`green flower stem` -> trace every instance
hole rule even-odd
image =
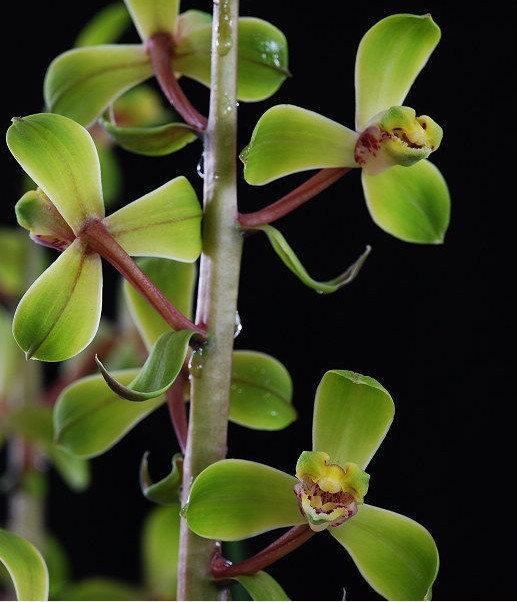
[[[252,557],[240,562],[233,564],[218,554],[214,555],[211,566],[213,576],[218,579],[224,579],[234,577],[241,575],[251,575],[265,568],[299,547],[314,535],[316,532],[310,529],[308,524],[296,526],[292,528],[282,536],[263,550]]]
[[[305,182],[283,197],[274,203],[258,211],[246,214],[240,213],[238,217],[240,226],[245,230],[251,229],[272,223],[296,209],[303,204],[316,196],[335,182],[351,170],[351,168],[326,168],[319,171]]]
[[[181,450],[184,455],[187,441],[188,428],[188,424],[186,406],[184,394],[185,388],[188,382],[188,375],[186,371],[182,370],[166,393],[167,403],[172,424]]]
[[[205,138],[204,214],[203,251],[201,258],[197,310],[197,323],[207,324],[208,340],[205,346],[193,354],[191,365],[192,378],[189,431],[184,467],[183,505],[187,502],[190,486],[194,478],[209,465],[225,457],[227,448],[227,428],[232,359],[242,245],[242,239],[237,223],[237,187],[236,158],[237,120],[236,97],[238,0],[222,0],[214,3],[214,23],[212,41],[211,89],[209,118]],[[216,542],[194,535],[182,519],[180,539],[177,600],[222,600],[226,593],[213,582],[210,565]]]
[[[147,300],[150,304],[174,330],[191,329],[199,335],[196,340],[195,335],[191,340],[193,345],[199,344],[206,335],[204,329],[194,324],[173,306],[158,288],[152,282],[125,251],[113,238],[100,220],[92,219],[85,224],[79,236],[82,241],[87,244],[90,250],[97,253],[115,267],[119,272],[143,298]]]
[[[200,132],[204,131],[207,125],[207,119],[195,109],[185,95],[178,82],[171,68],[171,59],[174,48],[174,42],[172,37],[169,33],[163,32],[159,32],[152,35],[147,42],[146,47],[150,57],[155,76],[164,94],[170,103],[178,113],[182,116],[186,123],[190,125]]]

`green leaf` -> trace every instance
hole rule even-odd
[[[48,600],[48,572],[44,561],[38,550],[29,542],[10,532],[0,529],[0,560],[6,568],[12,580],[18,600],[33,601]]]
[[[329,532],[346,548],[364,577],[377,592],[388,600],[429,600],[428,595],[438,572],[439,558],[435,543],[429,532],[418,523],[402,515],[369,505],[362,505],[354,517],[337,528],[329,528]]]
[[[317,389],[314,409],[313,432],[313,450],[329,453],[331,462],[343,466],[348,462],[352,462],[365,469],[385,436],[393,419],[394,405],[391,396],[376,380],[353,372],[340,370],[332,370],[325,373]]]
[[[24,362],[24,358],[23,354],[16,343],[12,333],[12,317],[0,304],[0,339],[1,343],[0,348],[0,399],[8,396],[14,389],[14,382],[18,379],[20,370]]]
[[[130,152],[147,156],[161,156],[173,153],[190,143],[197,140],[197,136],[193,131],[191,127],[184,123],[170,123],[163,125],[152,127],[120,127],[103,118],[100,122],[103,127],[114,141],[121,147]]]
[[[197,271],[195,264],[179,262],[172,260],[160,258],[143,258],[136,261],[142,270],[178,311],[187,317],[192,317],[193,297]],[[130,312],[143,339],[148,349],[152,347],[161,334],[172,330],[165,320],[124,280],[123,290]]]
[[[100,455],[112,447],[128,432],[150,413],[164,403],[166,397],[162,397],[137,404],[128,403],[111,391],[100,374],[80,379],[65,389],[59,398],[54,410],[54,423],[56,443],[70,453],[83,458],[90,458]],[[121,383],[130,383],[139,371],[132,369],[113,373]]]
[[[442,243],[449,223],[450,211],[450,197],[447,185],[439,170],[426,159],[410,167],[395,166],[375,176],[368,176],[362,172],[362,182],[368,208],[375,223],[384,230],[403,241],[417,243]]]
[[[275,93],[288,75],[288,56],[286,39],[282,32],[268,22],[253,17],[241,17],[238,23],[238,68],[237,95],[239,100],[248,101],[257,101],[266,99]],[[188,11],[181,16],[181,32],[172,62],[174,71],[196,80],[205,85],[210,86],[211,45],[212,25],[206,17],[204,26],[199,11]]]
[[[156,256],[188,262],[196,261],[201,252],[201,225],[202,211],[195,191],[185,176],[179,176],[144,196],[123,207],[108,217],[104,221],[111,234],[129,255]]]
[[[58,257],[58,258],[30,287],[18,305],[13,322],[13,330],[16,341],[29,358],[52,362],[64,360],[78,353],[88,345],[95,335],[100,320],[102,283],[101,261],[98,255],[85,253],[82,244],[77,240]]]
[[[96,356],[96,362],[109,387],[117,394],[125,399],[137,402],[144,401],[158,397],[164,394],[172,384],[181,370],[189,349],[189,342],[195,331],[186,329],[174,332],[169,331],[161,335],[153,346],[143,367],[131,383],[127,387],[115,379],[104,367]]]
[[[100,167],[95,145],[89,133],[77,123],[61,115],[42,113],[20,118],[15,118],[7,133],[7,143],[13,155],[27,173],[46,194],[75,233],[81,230],[86,220],[93,217],[102,218],[104,214]]]
[[[192,486],[188,503],[183,513],[191,530],[203,537],[225,540],[234,540],[247,538],[272,529],[307,523],[300,513],[296,496],[293,491],[293,486],[298,482],[296,478],[268,466],[244,460],[222,460],[211,465],[199,474]]]
[[[238,350],[233,353],[232,362],[230,397],[230,420],[234,422],[250,428],[266,430],[277,430],[285,428],[297,418],[297,412],[291,403],[292,399],[292,380],[286,368],[278,360],[266,354],[253,351]]]
[[[135,25],[141,38],[144,42],[155,33],[168,33],[172,35],[174,32],[180,3],[179,0],[125,0],[128,9]]]
[[[301,281],[305,285],[321,294],[329,294],[335,292],[353,281],[359,272],[363,264],[370,252],[371,247],[367,246],[365,252],[351,265],[341,274],[335,278],[327,281],[317,281],[310,277],[310,276],[294,252],[281,233],[273,227],[269,225],[265,225],[254,229],[262,231],[266,234],[274,250],[283,262]]]
[[[68,117],[86,127],[90,126],[104,111],[110,103],[117,99],[123,92],[151,77],[153,73],[149,58],[143,45],[101,45],[87,48],[76,48],[62,54],[52,61],[45,76],[44,85],[44,99],[48,110]]]
[[[180,504],[176,504],[166,507],[159,507],[152,510],[144,522],[142,538],[143,562],[143,580],[151,600],[167,600],[176,598],[177,578],[177,569],[179,553],[180,513]]]
[[[342,167],[358,167],[354,157],[354,151],[358,136],[356,132],[314,112],[292,105],[285,104],[272,107],[262,115],[254,128],[250,142],[239,156],[244,164],[244,177],[249,184],[262,185],[284,176],[302,171],[321,168]]]
[[[131,23],[131,18],[123,2],[115,2],[100,9],[97,13],[83,28],[77,37],[75,43],[75,47],[86,47],[112,43],[119,39],[128,28]]]
[[[355,71],[356,103],[356,126],[359,131],[378,113],[391,107],[402,105],[405,98],[414,81],[439,41],[441,34],[440,30],[429,14],[420,16],[408,14],[396,14],[387,17],[375,24],[362,38],[357,53]]]
[[[234,579],[243,585],[254,601],[269,601],[273,600],[278,601],[288,601],[290,599],[277,581],[267,573],[264,571],[260,571],[252,575],[240,575]]]
[[[21,297],[25,291],[26,287],[26,269],[30,245],[31,259],[37,259],[31,255],[35,247],[27,237],[26,233],[18,229],[12,228],[0,227],[0,257],[9,257],[9,261],[0,261],[0,295],[13,298]],[[43,265],[41,268],[37,275],[43,271]]]
[[[92,601],[97,600],[105,602],[112,601],[134,601],[147,599],[141,591],[136,586],[124,582],[109,578],[101,577],[91,577],[65,586],[59,593],[58,600],[69,601]]]
[[[84,460],[71,455],[66,451],[56,446],[54,442],[53,411],[51,407],[39,405],[30,405],[10,412],[8,420],[11,427],[17,435],[22,436],[38,447],[50,460],[63,479],[73,491],[82,491],[86,489],[90,482],[89,464]]]
[[[172,470],[166,477],[155,483],[151,480],[148,467],[148,458],[149,452],[146,452],[143,457],[140,468],[140,483],[143,494],[146,498],[155,503],[163,505],[177,505],[181,494],[180,489],[182,485],[183,467],[183,455],[178,453],[173,456],[172,461]]]

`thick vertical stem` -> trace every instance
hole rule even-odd
[[[236,164],[237,149],[236,144],[237,123],[236,106],[237,39],[238,0],[214,0],[214,23],[212,43],[212,69],[210,111],[205,137],[204,162],[204,240],[201,261],[197,313],[198,324],[206,324],[208,342],[202,350],[195,353],[192,359],[192,382],[189,430],[184,469],[184,504],[187,500],[191,481],[208,465],[225,457],[227,449],[228,402],[242,244],[237,223]],[[224,595],[212,581],[210,565],[215,543],[192,534],[183,521],[181,532],[178,600],[216,600]]]

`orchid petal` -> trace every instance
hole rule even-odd
[[[437,548],[431,535],[424,527],[411,519],[393,512],[365,504],[359,508],[358,513],[351,519],[339,527],[329,529],[330,534],[346,548],[364,577],[377,592],[388,600],[429,600],[431,588],[438,572],[439,560]]]
[[[407,93],[439,41],[441,34],[440,30],[429,14],[421,16],[409,14],[396,14],[387,17],[375,24],[362,38],[357,52],[355,72],[356,100],[356,127],[359,132],[376,114],[393,106],[402,105]]]

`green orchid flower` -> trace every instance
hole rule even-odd
[[[440,172],[427,158],[440,145],[443,129],[428,116],[417,116],[414,110],[403,103],[415,79],[427,61],[440,39],[440,29],[429,15],[396,14],[383,19],[373,26],[361,40],[356,57],[355,74],[356,106],[356,127],[355,131],[316,113],[293,105],[279,105],[271,108],[260,118],[252,134],[251,141],[241,154],[246,182],[255,185],[262,185],[288,174],[318,168],[361,168],[363,189],[369,211],[373,219],[383,230],[404,241],[422,243],[441,243],[449,222],[450,200],[447,186]]]
[[[188,502],[183,511],[189,527],[200,536],[228,541],[247,538],[272,529],[308,524],[313,531],[325,530],[346,549],[369,584],[381,595],[388,599],[401,600],[429,599],[431,587],[437,575],[439,560],[434,540],[425,528],[409,518],[363,502],[368,488],[369,477],[364,471],[384,438],[393,419],[394,405],[390,394],[375,380],[349,371],[333,370],[325,374],[316,393],[313,427],[313,451],[303,451],[297,464],[296,477],[259,463],[233,459],[222,460],[206,468],[193,483]]]
[[[87,41],[96,45],[74,48],[60,55],[50,64],[45,77],[44,88],[45,105],[49,111],[70,117],[85,127],[91,126],[121,94],[155,75],[151,47],[155,36],[166,38],[171,50],[165,61],[169,77],[173,72],[176,79],[184,75],[209,87],[210,82],[212,15],[196,10],[190,10],[180,14],[180,0],[126,0],[125,4],[141,39],[141,44],[119,44],[105,43],[106,36],[92,38],[88,36]],[[287,45],[285,37],[276,27],[260,19],[249,17],[240,17],[239,22],[238,96],[242,101],[257,101],[267,98],[277,90],[289,74],[287,67]],[[195,139],[190,128],[182,133],[184,142]]]
[[[130,255],[163,257],[185,262],[195,262],[201,251],[200,227],[202,212],[194,189],[184,177],[175,178],[105,218],[99,161],[94,142],[87,130],[69,118],[54,114],[42,113],[14,119],[7,133],[7,143],[15,158],[39,188],[26,193],[15,206],[19,224],[30,231],[31,238],[39,243],[63,251],[56,261],[32,284],[19,303],[13,320],[13,333],[18,344],[25,352],[27,357],[47,361],[62,361],[78,353],[90,343],[98,328],[101,311],[102,277],[100,255],[91,250],[84,233],[95,222],[108,238]]]

